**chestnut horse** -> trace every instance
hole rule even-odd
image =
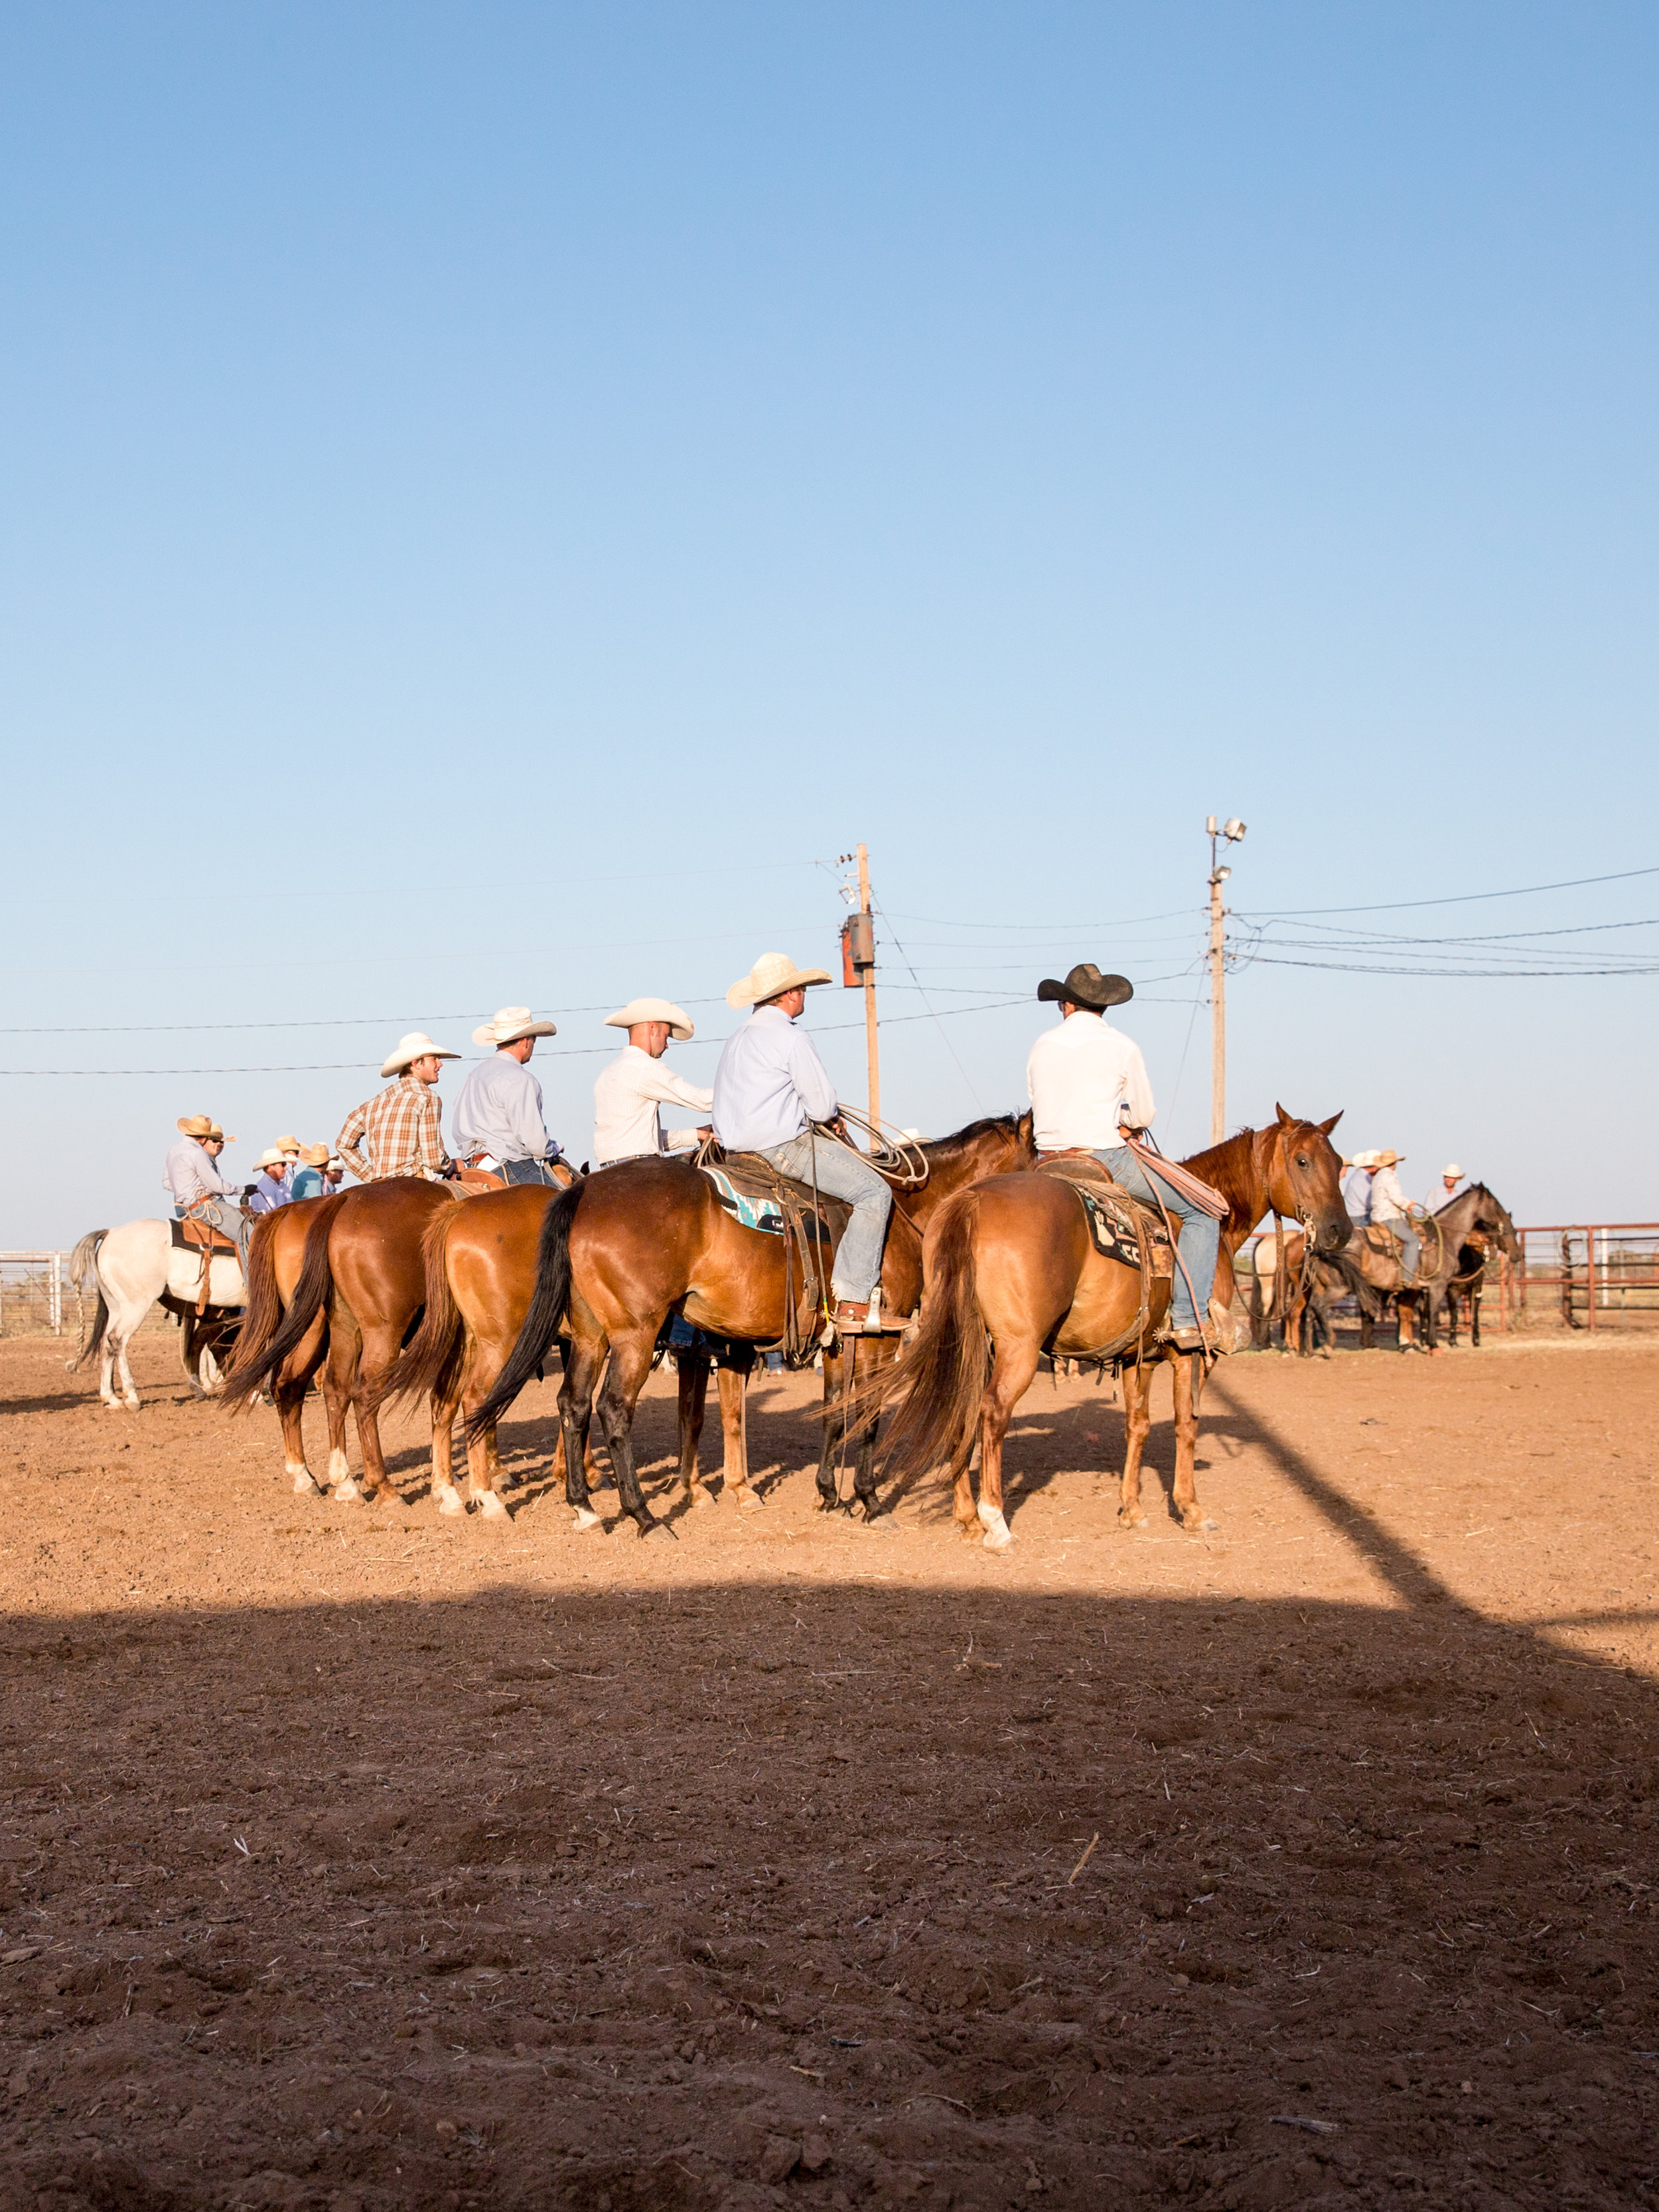
[[[712,1335],[745,1344],[774,1345],[785,1338],[788,1298],[801,1285],[800,1256],[786,1252],[786,1238],[744,1228],[726,1212],[708,1177],[684,1161],[647,1158],[613,1165],[551,1201],[535,1223],[509,1213],[510,1192],[481,1200],[428,1237],[427,1320],[390,1380],[398,1395],[463,1384],[470,1450],[481,1444],[566,1330],[570,1340],[560,1403],[568,1499],[580,1530],[596,1525],[583,1477],[584,1451],[602,1369],[596,1413],[626,1510],[646,1536],[673,1532],[651,1515],[640,1488],[630,1440],[635,1407],[671,1312]],[[897,1190],[882,1274],[882,1310],[895,1316],[915,1312],[921,1292],[921,1231],[939,1204],[981,1176],[1034,1164],[1030,1112],[984,1120],[922,1149],[929,1173],[921,1188]],[[897,1357],[897,1336],[848,1338],[823,1359],[827,1419],[817,1475],[819,1510],[838,1505],[836,1459],[851,1437],[854,1453],[854,1510],[864,1518],[874,1510],[873,1415],[846,1417],[848,1394]],[[721,1370],[728,1479],[735,1462],[739,1503],[749,1498],[739,1373]],[[682,1376],[681,1477],[693,1498],[698,1497],[694,1435],[689,1443],[685,1382]],[[473,1460],[474,1488],[490,1473]]]
[[[225,1379],[224,1403],[233,1410],[269,1389],[282,1421],[287,1468],[296,1493],[315,1495],[320,1488],[306,1464],[301,1418],[307,1389],[319,1368],[331,1440],[327,1478],[337,1500],[372,1500],[390,1487],[377,1422],[385,1379],[424,1302],[422,1236],[434,1218],[460,1211],[461,1193],[452,1184],[399,1176],[276,1209],[256,1226],[250,1255],[249,1306],[233,1364]],[[463,1510],[452,1474],[452,1428],[456,1405],[433,1397],[432,1486],[441,1511]],[[364,1467],[361,1486],[350,1476],[345,1446],[347,1405],[355,1411]]]
[[[954,1517],[963,1537],[981,1527],[985,1547],[1000,1551],[1012,1540],[1003,1510],[1002,1452],[1006,1428],[1043,1355],[1087,1359],[1136,1329],[1140,1295],[1139,1271],[1097,1252],[1076,1193],[1056,1176],[999,1176],[963,1192],[940,1208],[926,1232],[924,1316],[917,1338],[872,1395],[877,1402],[899,1400],[884,1455],[900,1471],[946,1464],[954,1483]],[[1213,1295],[1231,1304],[1233,1253],[1270,1208],[1304,1222],[1319,1249],[1339,1249],[1350,1232],[1340,1189],[1340,1160],[1328,1139],[1340,1115],[1317,1124],[1292,1118],[1279,1106],[1274,1126],[1244,1132],[1182,1163],[1228,1200]],[[1194,1464],[1203,1356],[1149,1342],[1143,1356],[1133,1336],[1121,1352],[1127,1443],[1118,1519],[1124,1527],[1146,1525],[1139,1488],[1153,1370],[1164,1359],[1173,1364],[1176,1463],[1170,1501],[1188,1531],[1207,1525],[1196,1498]],[[979,1503],[975,1504],[969,1466],[975,1440],[981,1451]],[[1164,1319],[1158,1310],[1149,1316],[1149,1334]]]

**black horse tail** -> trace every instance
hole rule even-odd
[[[247,1313],[232,1364],[224,1378],[222,1401],[230,1411],[247,1403],[276,1373],[313,1324],[332,1292],[329,1243],[332,1223],[347,1194],[343,1193],[318,1200],[307,1235],[300,1274],[284,1315],[276,1287],[272,1246],[280,1212],[272,1211],[254,1229],[250,1255]]]
[[[946,1200],[929,1229],[928,1292],[917,1334],[896,1363],[854,1400],[854,1414],[878,1413],[883,1405],[898,1400],[881,1452],[884,1467],[903,1476],[939,1463],[953,1468],[971,1449],[990,1367],[990,1338],[976,1304],[973,1241],[978,1214],[978,1192],[971,1187]]]
[[[531,1303],[517,1340],[491,1390],[467,1423],[468,1444],[475,1442],[497,1421],[544,1363],[567,1316],[571,1294],[570,1231],[586,1186],[580,1181],[561,1193],[546,1209],[537,1249],[535,1283]]]
[[[1343,1249],[1322,1253],[1318,1255],[1323,1263],[1341,1277],[1347,1291],[1354,1296],[1363,1316],[1373,1322],[1382,1313],[1385,1301],[1384,1294],[1367,1280],[1358,1267]]]

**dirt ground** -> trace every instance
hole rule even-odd
[[[1654,2201],[1659,1650],[1653,1524],[1659,1348],[1592,1346],[1224,1363],[1206,1399],[1199,1482],[1216,1530],[1188,1538],[1158,1508],[1144,1532],[1119,1533],[1110,1480],[1122,1427],[1109,1389],[1039,1380],[1013,1426],[1011,1552],[963,1545],[929,1494],[869,1529],[811,1514],[811,1379],[764,1380],[751,1424],[769,1507],[680,1514],[678,1546],[641,1546],[629,1528],[578,1538],[543,1482],[555,1388],[528,1393],[503,1440],[525,1479],[507,1532],[435,1516],[418,1422],[392,1431],[406,1504],[362,1509],[291,1496],[269,1408],[235,1422],[185,1397],[170,1336],[140,1340],[140,1413],[104,1412],[50,1340],[3,1344],[4,1698],[0,1757],[0,2206],[174,2212],[222,2207],[674,2208],[1375,2204],[1623,2207]],[[654,1378],[640,1422],[664,1510],[671,1382]]]

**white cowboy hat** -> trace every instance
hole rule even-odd
[[[1456,1163],[1448,1164],[1443,1171],[1443,1176],[1447,1178],[1461,1179],[1465,1172]]]
[[[627,1030],[637,1024],[657,1021],[667,1023],[672,1038],[682,1042],[689,1040],[694,1034],[694,1024],[682,1008],[665,999],[641,996],[605,1018],[605,1025]]]
[[[1367,1168],[1375,1164],[1377,1155],[1369,1149],[1357,1152],[1348,1164],[1352,1167]]]
[[[769,951],[760,956],[747,975],[730,988],[726,994],[727,1004],[735,1008],[765,1003],[795,988],[828,984],[831,979],[827,970],[799,969],[789,956]]]
[[[384,1079],[405,1072],[415,1060],[429,1055],[442,1059],[458,1059],[458,1053],[437,1046],[424,1032],[412,1032],[404,1036],[382,1064],[380,1073]]]
[[[556,1025],[550,1021],[538,1021],[526,1006],[512,1006],[499,1010],[492,1020],[474,1029],[471,1040],[477,1045],[499,1048],[526,1037],[536,1038],[556,1034]]]
[[[288,1157],[280,1150],[275,1146],[268,1148],[259,1155],[254,1164],[257,1169],[262,1170],[274,1166],[284,1166]]]

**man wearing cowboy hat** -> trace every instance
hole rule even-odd
[[[1443,1170],[1441,1187],[1431,1192],[1425,1202],[1425,1212],[1437,1212],[1462,1194],[1465,1183],[1465,1171],[1456,1163],[1449,1164]]]
[[[254,1164],[260,1171],[248,1197],[249,1209],[257,1215],[272,1212],[290,1202],[293,1194],[288,1181],[288,1155],[278,1146],[272,1146],[262,1153]]]
[[[1377,1155],[1368,1149],[1356,1153],[1346,1166],[1340,1184],[1340,1190],[1346,1210],[1351,1222],[1362,1226],[1368,1224],[1370,1218],[1371,1169]]]
[[[535,1019],[527,1006],[506,1007],[471,1033],[474,1044],[495,1047],[494,1056],[474,1067],[467,1075],[455,1104],[452,1122],[459,1154],[462,1160],[493,1164],[508,1183],[554,1182],[551,1168],[561,1149],[544,1130],[541,1085],[527,1071],[537,1038],[557,1034],[553,1022]]]
[[[628,1158],[686,1150],[713,1132],[708,1123],[664,1132],[658,1110],[663,1103],[679,1105],[707,1116],[713,1106],[714,1091],[693,1085],[660,1065],[670,1039],[685,1042],[694,1035],[694,1025],[683,1009],[662,998],[637,998],[609,1017],[605,1024],[627,1031],[627,1043],[595,1082],[594,1160],[601,1167]]]
[[[1219,1222],[1148,1170],[1122,1138],[1151,1125],[1156,1109],[1145,1062],[1138,1046],[1103,1020],[1104,1011],[1133,999],[1133,985],[1121,975],[1103,975],[1093,963],[1075,965],[1062,981],[1048,978],[1039,984],[1038,1000],[1059,1003],[1060,1024],[1038,1036],[1028,1060],[1028,1091],[1034,1111],[1034,1139],[1040,1154],[1087,1152],[1131,1194],[1157,1209],[1159,1200],[1177,1225],[1178,1264],[1171,1290],[1172,1341],[1182,1350],[1198,1349],[1212,1340],[1222,1349],[1231,1348],[1231,1319],[1211,1297],[1219,1244]],[[1201,1328],[1195,1299],[1209,1315],[1211,1333]]]
[[[237,1243],[246,1281],[248,1243],[252,1225],[236,1202],[234,1188],[223,1180],[216,1164],[227,1141],[222,1127],[207,1115],[194,1115],[177,1120],[179,1139],[167,1153],[163,1184],[173,1199],[176,1219],[190,1214],[210,1222]]]
[[[440,1107],[434,1089],[440,1078],[441,1060],[459,1055],[437,1045],[422,1031],[407,1034],[382,1064],[381,1076],[394,1079],[386,1089],[356,1109],[341,1130],[335,1148],[344,1163],[362,1181],[381,1180],[400,1176],[417,1176],[428,1180],[441,1180],[453,1173],[453,1164],[443,1149]],[[357,1148],[367,1139],[368,1157]]]
[[[1395,1170],[1404,1157],[1390,1148],[1376,1152],[1371,1165],[1371,1223],[1384,1226],[1400,1239],[1401,1248],[1401,1279],[1407,1280],[1416,1276],[1420,1240],[1409,1216],[1409,1202]]]
[[[290,1200],[295,1202],[326,1194],[328,1188],[324,1171],[330,1158],[327,1145],[318,1144],[301,1148],[298,1156],[299,1164],[293,1175],[289,1191]]]
[[[725,1044],[715,1073],[712,1127],[726,1150],[759,1152],[781,1175],[849,1202],[854,1210],[836,1253],[832,1273],[836,1326],[843,1334],[879,1331],[878,1282],[893,1194],[881,1176],[847,1144],[816,1142],[811,1123],[823,1123],[839,1134],[836,1091],[808,1036],[795,1026],[809,988],[830,982],[828,971],[799,969],[787,956],[767,952],[726,994],[728,1005],[755,1010]]]

